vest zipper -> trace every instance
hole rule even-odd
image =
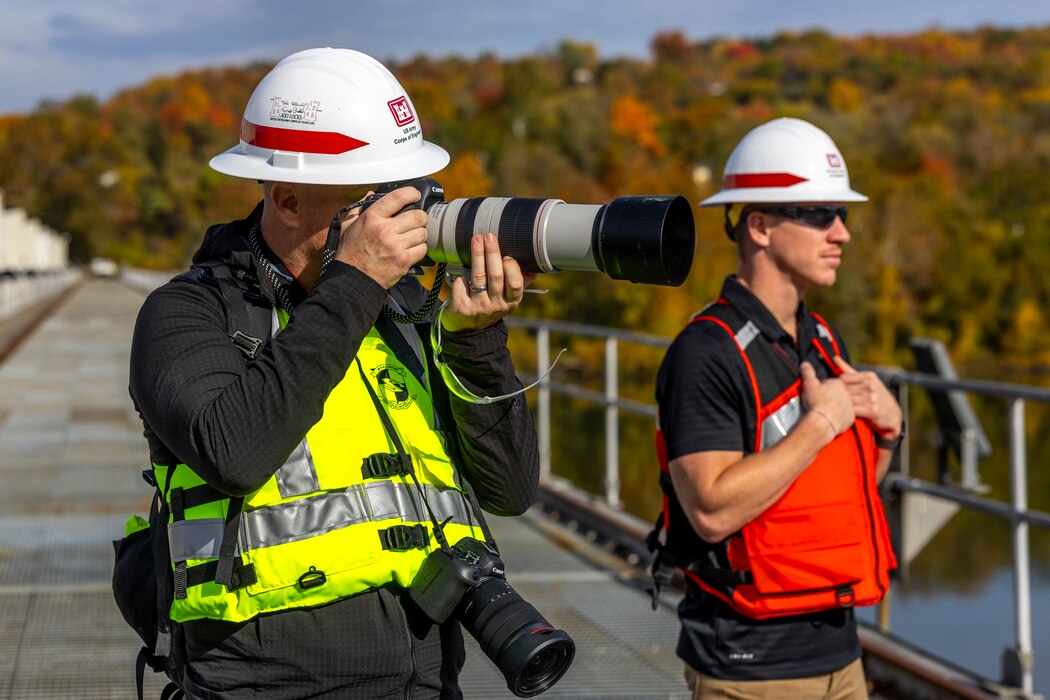
[[[878,536],[870,491],[869,491],[867,474],[868,468],[868,460],[863,449],[863,445],[857,428],[855,424],[850,428],[853,433],[854,439],[862,467],[862,490],[864,497],[869,526],[869,530],[874,556],[874,569],[873,574],[875,582],[884,596],[886,591],[881,582],[879,575],[880,568],[878,540]]]

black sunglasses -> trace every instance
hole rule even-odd
[[[759,210],[777,216],[782,216],[816,228],[825,229],[832,225],[837,217],[844,223],[847,221],[847,206],[776,206],[772,207],[765,207]]]

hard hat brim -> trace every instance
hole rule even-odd
[[[868,201],[868,197],[851,189],[832,193],[808,193],[804,191],[786,191],[782,188],[756,188],[740,188],[729,190],[723,190],[699,202],[699,207],[710,207],[727,204],[746,203],[752,204],[771,203],[803,203],[816,202],[839,203],[863,202]]]
[[[218,172],[235,177],[267,181],[331,185],[364,185],[400,181],[432,174],[444,168],[451,159],[445,149],[424,140],[410,155],[402,158],[385,158],[380,162],[349,163],[332,156],[273,151],[240,144],[212,158],[208,165]],[[275,164],[280,163],[282,154],[287,156],[285,166]]]

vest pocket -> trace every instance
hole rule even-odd
[[[350,583],[358,578],[352,573],[373,563],[378,559],[378,536],[375,532],[376,523],[365,523],[332,530],[302,539],[254,549],[247,552],[245,558],[255,565],[257,580],[246,588],[248,595],[257,595],[288,588],[287,595],[306,598],[317,596],[329,598],[353,594],[370,586]]]
[[[760,519],[749,524],[743,530],[749,562],[756,590],[763,595],[778,595],[830,589],[858,582],[865,577],[867,558],[864,544],[865,530],[857,507],[849,504],[830,504],[822,506],[788,510],[773,508]]]

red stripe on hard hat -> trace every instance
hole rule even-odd
[[[808,180],[790,173],[748,173],[744,174],[728,174],[723,177],[723,189],[774,187],[789,187]]]
[[[344,134],[336,132],[308,131],[258,125],[244,120],[241,126],[241,139],[247,144],[261,148],[329,155],[341,154],[370,144]]]

